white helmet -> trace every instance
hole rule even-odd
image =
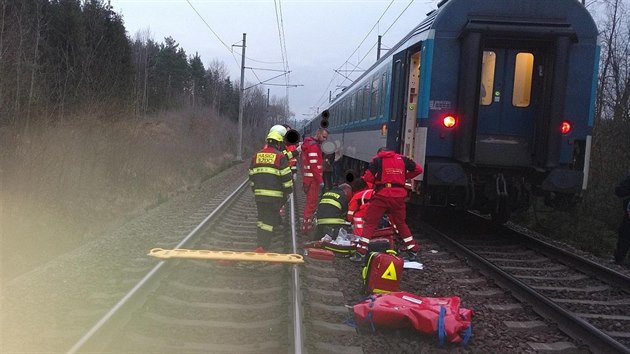
[[[285,136],[287,132],[287,128],[282,125],[275,125],[271,127],[269,131],[270,133],[275,131],[276,132],[281,133],[279,134],[283,137]]]

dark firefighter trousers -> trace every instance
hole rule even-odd
[[[257,246],[267,249],[270,247],[272,238],[274,233],[274,229],[281,223],[281,217],[279,211],[284,204],[284,200],[279,200],[276,202],[256,202],[258,216],[257,223]]]

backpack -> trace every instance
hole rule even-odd
[[[399,291],[399,286],[402,278],[404,261],[403,258],[397,256],[395,251],[388,250],[386,253],[376,252],[371,252],[365,265],[362,271],[362,276],[364,284],[364,291],[366,294],[387,293]]]

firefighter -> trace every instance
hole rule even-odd
[[[405,250],[403,255],[407,260],[415,261],[417,252],[419,248],[406,223],[406,207],[405,200],[407,196],[407,190],[405,186],[406,180],[414,178],[423,172],[422,167],[412,160],[406,157],[381,147],[377,154],[372,160],[364,174],[361,178],[367,183],[373,183],[375,192],[366,210],[363,236],[359,238],[358,248],[349,260],[356,262],[364,262],[368,249],[369,242],[382,216],[387,213],[391,221],[397,228],[403,240]]]
[[[623,205],[624,215],[618,231],[618,240],[614,256],[614,262],[619,265],[623,263],[624,259],[630,248],[630,176],[628,176],[620,182],[615,189],[615,194],[619,197],[623,198]]]
[[[301,144],[290,144],[284,139],[287,133],[291,128],[287,125],[275,125],[270,128],[269,132],[275,131],[279,133],[283,137],[283,141],[280,147],[281,151],[286,155],[288,160],[291,167],[292,172],[296,172],[297,158],[301,151]]]
[[[328,132],[326,128],[321,128],[316,131],[314,136],[305,138],[302,145],[301,161],[303,190],[306,195],[306,202],[304,207],[301,231],[302,235],[307,235],[311,230],[312,226],[313,216],[317,207],[319,197],[324,185],[323,178],[323,156],[320,144],[328,138]]]
[[[255,197],[258,215],[257,224],[257,245],[256,252],[266,252],[270,245],[274,229],[280,222],[279,210],[286,201],[288,196],[293,191],[293,181],[287,158],[280,149],[283,138],[281,134],[275,131],[271,131],[267,136],[267,143],[264,148],[255,154],[252,158],[249,171],[250,184]]]
[[[292,174],[293,181],[295,179],[297,168],[297,157],[301,151],[301,144],[289,144],[286,140],[286,135],[290,127],[284,124],[282,125],[275,125],[270,128],[269,133],[274,132],[278,132],[283,138],[283,140],[279,147],[279,148],[287,158]],[[280,225],[279,225],[281,229],[284,229],[284,220],[286,213],[286,208],[283,204],[279,210],[281,221]]]
[[[348,209],[348,203],[352,195],[352,190],[349,184],[341,184],[324,193],[323,194],[319,202],[317,209],[317,229],[318,239],[322,237],[326,234],[330,235],[334,239],[337,237],[339,230],[348,224],[345,219]]]

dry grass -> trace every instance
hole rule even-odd
[[[1,273],[4,280],[20,274],[43,262],[94,238],[102,231],[166,200],[175,194],[198,184],[233,161],[237,137],[235,123],[215,116],[210,112],[179,112],[159,115],[138,120],[120,119],[115,123],[104,123],[95,118],[83,116],[78,119],[68,120],[62,125],[35,130],[28,136],[23,136],[6,127],[0,129],[2,145],[0,153],[0,221]]]

